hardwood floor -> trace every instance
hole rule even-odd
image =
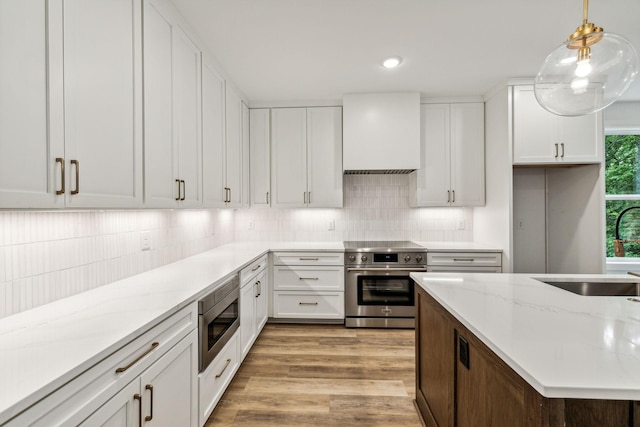
[[[380,329],[348,329],[341,325],[307,325],[267,324],[205,426],[279,426],[418,426],[422,425],[413,404],[415,393],[414,330]]]

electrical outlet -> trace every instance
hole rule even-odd
[[[151,235],[150,231],[143,231],[141,234],[141,251],[147,251],[151,249]]]
[[[457,221],[457,229],[460,230],[464,230],[465,228],[465,220],[463,218],[459,218]]]
[[[328,221],[328,230],[330,231],[335,230],[335,219],[334,221],[333,219]]]
[[[517,229],[520,230],[524,230],[525,227],[524,222],[523,220],[518,220],[517,223]]]
[[[255,221],[256,220],[253,219],[249,220],[248,227],[249,230],[254,230],[255,228]]]

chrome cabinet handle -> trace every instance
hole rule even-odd
[[[226,369],[229,365],[231,363],[232,359],[228,358],[224,367],[220,373],[215,376],[215,378],[220,378],[222,376]]]
[[[186,199],[186,185],[185,180],[181,180],[182,188],[182,198],[181,196],[180,200],[183,201]]]
[[[559,154],[558,149],[558,143],[553,144],[555,145],[555,158],[558,158]]]
[[[115,372],[120,373],[124,372],[130,368],[148,354],[160,345],[159,344],[158,342],[152,342],[151,347],[127,365],[128,366],[117,368]]]
[[[318,302],[308,303],[310,302],[299,302],[299,305],[310,305],[317,306],[318,304]]]
[[[64,158],[59,157],[55,159],[55,162],[60,164],[61,166],[61,188],[60,190],[56,190],[55,194],[57,195],[61,195],[65,193],[65,163]]]
[[[145,389],[150,391],[150,415],[146,416],[145,417],[145,421],[151,421],[153,418],[153,387],[151,384],[147,384],[145,387]]]
[[[139,427],[142,427],[142,398],[140,394],[134,394],[133,398],[135,399],[133,400],[138,400],[139,418]]]
[[[299,280],[319,280],[319,278],[317,277],[300,277]]]
[[[70,163],[71,165],[75,165],[75,174],[76,186],[74,190],[71,190],[71,195],[75,195],[79,193],[79,161],[77,160],[71,160]]]
[[[559,144],[561,145],[561,158],[564,158],[565,154],[565,144],[563,143]]]
[[[177,201],[179,201],[181,197],[180,190],[181,192],[181,188],[180,181],[179,179],[175,179],[175,181],[177,184],[178,191],[177,196],[175,199]]]

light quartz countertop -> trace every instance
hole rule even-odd
[[[344,251],[343,242],[275,242],[245,243],[239,242],[222,246],[168,265],[5,318],[0,320],[0,425],[27,408],[171,315],[209,293],[234,273],[269,251]]]
[[[568,275],[413,273],[411,275],[418,285],[431,295],[457,319],[542,395],[551,398],[572,398],[640,400],[640,303],[630,301],[625,297],[608,297],[582,296],[542,283],[536,279],[566,281],[581,281],[595,278],[601,281],[638,281],[629,275]]]

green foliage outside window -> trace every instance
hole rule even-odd
[[[620,213],[625,209],[632,206],[640,206],[640,135],[608,135],[605,140],[606,160],[605,181],[606,195],[639,195],[637,200],[606,200],[606,247],[607,257],[614,257],[613,242],[615,235],[615,224]],[[623,217],[620,224],[620,239],[640,239],[640,209],[635,209],[626,213]],[[625,243],[625,257],[640,257],[640,245],[635,243]]]

